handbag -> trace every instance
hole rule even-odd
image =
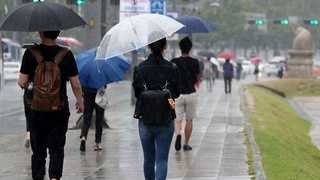
[[[106,92],[105,88],[101,88],[103,89],[99,89],[95,98],[95,103],[102,108],[105,109],[107,108],[109,104],[108,100],[108,96]]]

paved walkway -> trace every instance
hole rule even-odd
[[[320,149],[320,97],[296,97],[298,98],[294,98],[293,100],[298,107],[298,112],[307,119],[311,121],[312,125],[312,129],[311,130],[310,135],[314,144]]]
[[[209,93],[204,89],[201,89],[199,93],[199,102],[198,117],[194,122],[194,132],[190,143],[193,147],[192,152],[177,152],[172,148],[170,154],[168,180],[249,180],[248,169],[246,162],[246,147],[244,144],[244,138],[243,129],[245,121],[243,114],[240,111],[240,97],[238,91],[238,86],[235,81],[233,91],[231,95],[225,95],[222,88],[223,86],[222,81],[218,81],[213,92]],[[129,97],[130,93],[129,83],[121,83],[110,88],[110,97],[112,106],[107,112],[109,123],[112,129],[104,131],[103,140],[104,150],[99,153],[93,151],[93,134],[91,131],[87,145],[87,151],[84,155],[79,152],[79,130],[69,130],[66,148],[64,174],[64,180],[93,180],[97,179],[118,180],[143,180],[143,159],[141,145],[139,141],[137,130],[137,122],[131,118],[133,109],[129,104]],[[0,135],[0,180],[30,180],[30,158],[31,152],[23,148],[23,134]]]

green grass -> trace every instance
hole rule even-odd
[[[271,89],[273,89],[282,93],[287,97],[300,96],[320,96],[320,80],[310,79],[284,79],[280,80],[277,80],[261,82],[257,83]]]
[[[251,177],[251,180],[252,180],[256,179],[254,177],[255,173],[254,164],[254,159],[252,146],[251,146],[249,138],[248,130],[247,128],[244,132],[245,136],[245,144],[247,148],[247,162],[249,169],[248,168],[248,173]]]
[[[269,91],[262,88],[251,86],[249,89],[250,94],[254,96],[256,108],[254,112],[250,114],[250,121],[254,130],[255,139],[260,149],[262,156],[263,166],[268,180],[320,180],[320,151],[313,145],[309,136],[309,132],[311,125],[303,119],[291,108],[286,99],[276,95]]]

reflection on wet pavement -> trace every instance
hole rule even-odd
[[[173,145],[172,147],[169,159],[168,180],[208,180],[225,179],[250,180],[247,173],[246,154],[246,150],[243,144],[243,126],[245,121],[239,108],[240,102],[239,94],[237,92],[238,86],[236,83],[232,95],[224,95],[222,88],[223,86],[222,81],[218,81],[213,92],[209,93],[204,89],[200,89],[199,96],[198,118],[194,122],[194,132],[190,143],[193,147],[193,150],[189,152],[175,152]],[[137,131],[137,121],[131,118],[133,110],[129,103],[130,87],[130,83],[121,83],[110,88],[110,99],[112,106],[107,112],[107,116],[111,129],[104,131],[102,141],[103,151],[97,152],[93,151],[94,139],[94,132],[90,130],[87,143],[87,151],[84,153],[80,153],[79,148],[80,142],[79,138],[80,130],[72,130],[68,131],[67,144],[65,150],[65,154],[64,173],[63,180],[94,180],[98,179],[117,180],[143,180],[143,157],[142,150]],[[0,137],[0,180],[30,180],[30,160],[31,152],[24,149],[23,142],[23,129],[20,135],[4,135]]]

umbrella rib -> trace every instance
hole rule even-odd
[[[131,16],[129,20],[133,30],[133,32],[136,36],[139,42],[141,42],[141,40],[138,35],[137,31],[133,24]],[[135,46],[137,46],[136,43]]]

